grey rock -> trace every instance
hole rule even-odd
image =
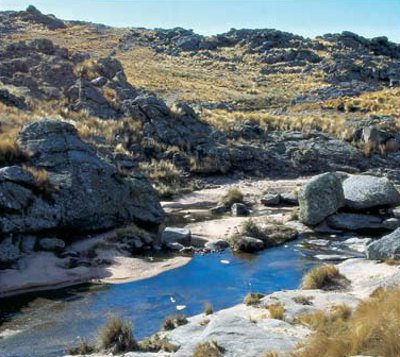
[[[37,237],[36,236],[28,235],[26,236],[22,236],[21,239],[21,251],[26,254],[29,254],[34,252],[35,246],[37,241]]]
[[[381,238],[375,241],[368,245],[367,250],[367,258],[373,260],[383,260],[391,258],[400,259],[400,228],[397,228],[394,232]]]
[[[282,193],[280,196],[280,200],[282,204],[292,206],[297,206],[299,203],[297,192],[291,192],[289,193]]]
[[[265,194],[261,199],[261,203],[266,206],[275,206],[280,204],[281,200],[281,195],[279,194]]]
[[[314,177],[301,189],[298,196],[299,200],[300,210],[299,215],[300,221],[308,225],[315,225],[323,221],[328,216],[334,213],[344,205],[344,197],[342,185],[340,180],[334,173],[326,173]]]
[[[387,219],[382,222],[382,226],[387,229],[392,230],[394,230],[400,227],[400,219],[398,218],[391,218]]]
[[[224,250],[229,247],[229,243],[227,241],[223,240],[217,240],[215,241],[208,241],[205,245],[205,247],[206,249],[212,251],[210,252],[220,251]]]
[[[389,206],[395,206],[400,204],[400,194],[393,185],[387,178],[379,178],[374,176],[364,175],[354,175],[343,181],[343,188],[347,207],[357,210],[363,210],[376,207]]]
[[[178,243],[184,246],[186,246],[190,245],[191,241],[191,232],[190,230],[185,228],[167,227],[162,233],[161,238],[161,242],[166,245],[173,243]]]
[[[17,246],[13,243],[13,241],[12,237],[10,237],[3,239],[0,243],[0,266],[6,266],[6,267],[12,264],[18,260],[20,256],[20,251]]]
[[[245,252],[250,253],[262,250],[264,249],[264,243],[262,240],[251,237],[243,236],[236,238],[231,246],[233,251],[240,252]]]
[[[169,249],[173,251],[183,251],[185,248],[185,246],[177,242],[168,242],[164,245]]]
[[[46,251],[57,252],[62,251],[65,247],[65,243],[63,240],[56,238],[44,238],[39,241],[39,246],[42,250]]]
[[[241,216],[245,216],[249,215],[250,212],[246,205],[242,203],[234,203],[231,208],[231,211],[232,215],[236,217]]]
[[[216,206],[210,209],[210,212],[213,214],[223,214],[227,212],[227,207],[224,205],[219,205],[217,206]]]
[[[375,230],[383,229],[382,220],[379,216],[365,215],[366,214],[345,213],[340,213],[335,215],[334,215],[327,218],[326,222],[328,226],[334,229],[352,231],[360,231],[372,229]]]
[[[396,207],[391,209],[388,211],[396,218],[400,218],[400,207]]]

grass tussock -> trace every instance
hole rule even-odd
[[[95,352],[95,347],[84,340],[80,340],[77,346],[69,348],[67,352],[71,355],[84,355],[91,354]]]
[[[21,150],[15,140],[8,138],[0,139],[0,167],[10,166],[22,163],[28,160],[29,156]]]
[[[338,269],[334,265],[327,264],[320,266],[316,267],[309,271],[303,278],[301,287],[304,289],[311,289],[334,290],[339,290],[344,289],[348,287],[350,283],[348,279],[340,273]]]
[[[260,301],[265,295],[260,293],[248,293],[245,297],[243,303],[248,306],[250,306],[257,305]]]
[[[239,189],[235,188],[232,188],[228,190],[228,191],[223,197],[221,200],[221,204],[226,205],[224,206],[228,207],[232,206],[235,203],[242,203],[244,199],[244,195],[243,194]]]
[[[32,174],[36,187],[42,191],[46,194],[50,194],[54,192],[58,191],[58,188],[51,182],[49,174],[47,170],[43,168],[40,168],[28,165],[22,165],[23,169],[28,172]]]
[[[216,341],[208,341],[201,343],[197,344],[194,352],[192,356],[193,357],[222,357],[224,352],[224,350],[221,346],[220,347]]]
[[[283,244],[285,242],[296,238],[297,234],[297,231],[289,227],[283,225],[271,224],[257,224],[250,218],[244,222],[241,228],[241,233],[243,235],[259,239],[263,241],[266,248],[275,246]]]
[[[162,325],[162,328],[167,331],[172,330],[180,326],[184,325],[188,323],[186,316],[179,314],[174,314],[176,315],[171,315],[167,317],[164,321]]]
[[[106,351],[112,353],[120,353],[132,351],[138,349],[138,345],[134,338],[132,325],[128,322],[120,318],[116,317],[111,317],[105,325],[100,329],[99,334],[99,346],[101,350]]]
[[[204,306],[204,310],[203,310],[205,315],[210,315],[214,313],[213,307],[211,303],[207,302]]]
[[[293,357],[338,357],[358,355],[363,355],[387,357],[394,357],[400,355],[400,303],[400,288],[396,287],[388,290],[382,290],[374,296],[360,303],[354,312],[350,316],[345,308],[340,308],[341,313],[335,317],[325,317],[325,320],[321,319],[320,323],[315,325],[315,334],[300,348],[293,355]]]
[[[169,340],[165,337],[162,338],[157,334],[149,338],[143,340],[138,343],[139,347],[139,350],[143,352],[156,352],[163,351],[167,352],[172,353],[176,352],[179,348],[179,346],[175,345],[168,341]]]
[[[275,303],[277,304],[270,304],[266,306],[266,307],[270,314],[270,317],[273,319],[282,320],[284,316],[285,310],[283,305],[279,303]]]

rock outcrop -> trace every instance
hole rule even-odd
[[[30,155],[30,160],[23,167],[13,166],[0,169],[0,207],[3,213],[0,219],[0,233],[4,237],[10,234],[18,234],[23,236],[30,233],[41,234],[45,232],[57,232],[61,234],[69,231],[76,232],[86,232],[108,229],[131,222],[156,233],[165,215],[149,182],[140,173],[121,174],[115,166],[98,156],[94,148],[80,139],[74,126],[68,123],[50,119],[46,119],[26,125],[18,135],[18,142],[21,149]]]

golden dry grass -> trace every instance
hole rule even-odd
[[[260,301],[265,295],[260,293],[248,293],[245,297],[243,303],[248,306],[257,305]]]
[[[270,304],[266,306],[266,308],[269,312],[272,319],[282,320],[284,316],[285,310],[283,305],[279,303],[275,303],[277,304]]]
[[[222,357],[224,352],[224,350],[221,346],[220,347],[216,341],[205,341],[207,342],[200,343],[196,345],[194,352],[192,356],[193,357]]]
[[[311,270],[303,277],[302,284],[302,289],[316,289],[331,290],[342,289],[348,286],[349,282],[339,271],[334,265],[326,264],[321,266],[316,267]]]
[[[132,325],[128,322],[120,318],[116,317],[111,317],[105,325],[100,329],[99,334],[99,346],[101,350],[108,351],[112,353],[119,353],[132,351],[137,349],[138,346],[133,336],[133,330]]]
[[[236,188],[232,188],[228,190],[228,191],[223,197],[221,200],[221,204],[226,205],[224,206],[229,207],[235,203],[242,203],[244,198],[244,196],[242,192],[238,189]]]
[[[379,293],[360,303],[356,310],[350,315],[347,308],[340,307],[341,312],[335,316],[335,311],[331,316],[325,316],[325,318],[318,317],[318,323],[313,324],[316,331],[314,335],[301,347],[297,351],[293,353],[293,357],[343,357],[357,355],[365,355],[387,357],[395,357],[400,356],[400,288],[396,287]]]

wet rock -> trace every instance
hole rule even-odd
[[[266,206],[276,206],[280,204],[281,200],[281,195],[279,194],[265,194],[261,199],[261,203]]]
[[[190,230],[185,228],[167,227],[163,232],[161,236],[161,242],[166,245],[173,243],[178,243],[184,246],[186,246],[190,245],[191,239],[191,232]]]
[[[235,237],[232,239],[231,246],[232,250],[236,252],[242,252],[251,253],[265,249],[264,248],[264,243],[262,240],[251,237],[243,236],[239,236],[241,237]]]
[[[334,215],[327,218],[326,222],[328,226],[334,229],[352,231],[375,230],[383,229],[382,220],[379,216],[366,215],[364,214],[346,213],[340,213],[335,215]]]
[[[212,251],[210,252],[220,251],[224,250],[229,247],[229,243],[227,241],[223,240],[217,240],[215,241],[208,241],[205,245],[205,247],[206,249]]]
[[[41,249],[42,250],[46,251],[57,252],[62,251],[65,247],[65,243],[63,240],[55,238],[44,238],[39,241],[39,246]]]
[[[344,197],[342,185],[340,180],[334,173],[326,173],[313,177],[300,191],[298,197],[299,198],[300,212],[300,221],[308,225],[315,225],[323,221],[328,216],[334,213],[344,205]]]
[[[364,210],[377,207],[392,206],[400,205],[400,194],[390,181],[386,178],[382,178],[366,175],[354,175],[343,181],[343,189],[347,207],[356,210]]]
[[[400,218],[400,207],[396,207],[391,209],[388,211],[396,218]]]
[[[250,212],[246,205],[242,203],[234,203],[231,208],[231,212],[233,216],[238,217],[243,216],[247,216],[251,213]]]
[[[397,228],[394,232],[379,239],[375,241],[368,245],[367,250],[367,258],[373,260],[398,259],[400,259],[400,228]]]
[[[173,251],[183,251],[185,247],[185,246],[177,242],[168,242],[164,245],[169,249]]]

